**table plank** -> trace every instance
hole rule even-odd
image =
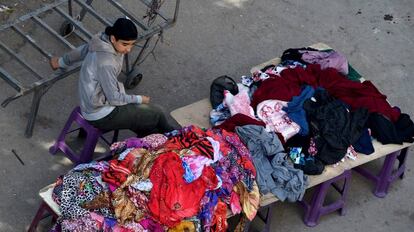
[[[170,113],[171,116],[182,126],[196,125],[203,128],[207,128],[211,127],[209,120],[209,116],[212,109],[210,102],[208,98],[204,98],[204,99],[182,107],[175,110]]]
[[[51,184],[43,188],[39,191],[39,195],[46,204],[59,216],[61,215],[61,213],[59,205],[53,200],[52,195],[52,194],[55,184]]]

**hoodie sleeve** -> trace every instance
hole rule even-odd
[[[88,52],[89,44],[87,43],[83,45],[82,45],[71,51],[66,53],[61,57],[59,59],[59,66],[62,68],[66,68],[72,65],[77,62],[82,61],[86,56]]]
[[[115,68],[111,65],[100,65],[98,68],[97,78],[102,88],[106,98],[110,105],[115,106],[124,105],[130,103],[141,103],[143,98],[139,95],[130,95],[126,94],[124,90],[120,88],[117,78],[117,74]]]

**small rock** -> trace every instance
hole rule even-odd
[[[373,33],[376,34],[380,32],[381,32],[381,30],[375,27],[373,29]]]
[[[392,21],[393,20],[393,16],[389,14],[385,14],[387,15],[384,15],[384,20],[387,21]]]

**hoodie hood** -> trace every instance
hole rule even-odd
[[[103,52],[110,53],[115,55],[119,55],[121,54],[117,53],[115,49],[109,39],[109,36],[104,33],[103,33],[95,35],[90,41],[89,46],[89,52]]]

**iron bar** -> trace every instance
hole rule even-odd
[[[34,21],[45,29],[51,34],[66,45],[67,47],[71,49],[75,49],[75,47],[63,37],[53,29],[37,16],[33,16]]]
[[[33,68],[22,58],[17,54],[14,52],[9,48],[2,42],[0,40],[0,47],[1,47],[10,55],[14,57],[17,61],[31,72],[37,79],[41,80],[42,78],[42,76],[36,72],[34,68]]]
[[[48,52],[44,51],[36,42],[33,38],[26,34],[19,28],[15,25],[14,26],[13,24],[12,29],[23,37],[35,48],[46,57],[50,58],[53,56]]]

